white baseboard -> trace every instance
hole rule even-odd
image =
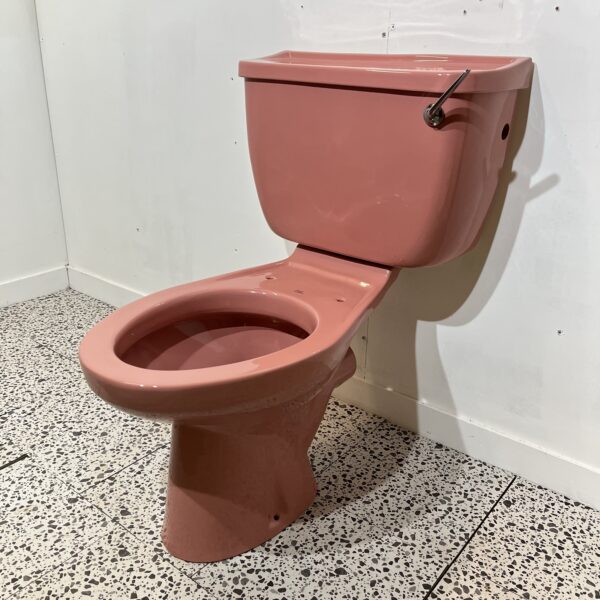
[[[69,286],[77,291],[93,297],[113,306],[119,307],[129,303],[145,295],[145,294],[99,276],[68,265],[68,274]]]
[[[475,458],[515,473],[530,481],[556,491],[600,510],[600,470],[596,468],[537,446],[528,441],[515,438],[505,433],[494,430],[483,424],[446,412],[402,394],[354,377],[334,391],[334,396],[340,400],[379,415],[394,423]]]
[[[0,283],[0,306],[5,306],[59,291],[68,287],[67,269],[63,266],[62,266],[9,281]]]

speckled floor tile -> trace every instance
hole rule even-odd
[[[198,571],[199,565],[178,559],[168,554],[161,541],[161,532],[165,509],[169,454],[169,448],[162,448],[84,492],[86,498],[105,512],[114,522],[119,524],[150,548],[164,556],[182,572],[191,575]]]
[[[352,598],[413,598],[421,600],[438,575],[457,553],[511,479],[506,473],[385,423],[363,438],[361,443],[318,475],[319,493],[314,504],[301,519],[272,540],[248,554],[202,568],[196,576],[206,589],[225,589],[236,573],[242,597],[259,598],[266,588],[273,596]]]
[[[0,308],[0,326],[16,329],[25,329],[29,334],[34,335],[38,332],[51,327],[57,328],[63,326],[88,327],[114,310],[114,308],[103,302],[71,289],[66,289],[58,292]]]
[[[151,546],[160,543],[160,532],[162,525],[165,506],[169,456],[169,448],[161,448],[85,492],[85,496],[138,538],[145,539]]]
[[[35,357],[35,364],[23,365],[23,377],[15,379],[15,395],[21,400],[17,409],[0,414],[0,439],[7,439],[22,453],[28,453],[42,465],[81,490],[102,480],[168,442],[170,429],[167,425],[127,415],[109,406],[93,394],[87,385],[77,364],[43,347]],[[22,385],[29,386],[29,395],[23,393]]]
[[[85,495],[93,502],[99,506],[134,534],[146,538],[150,544],[160,544],[160,531],[163,519],[168,465],[168,448],[165,448],[130,466],[121,472],[89,490]],[[321,442],[314,445],[311,451],[313,460],[316,464],[325,465],[348,449],[348,440],[343,437],[351,431],[367,431],[382,421],[376,417],[372,418],[359,416],[356,412],[364,413],[353,407],[349,410],[333,400],[326,413],[322,425],[326,433]],[[336,436],[332,432],[336,425],[340,425],[341,433]],[[355,439],[353,444],[365,435],[360,432],[360,437]],[[198,569],[193,567],[192,572]]]
[[[7,598],[30,582],[32,578],[41,576],[72,556],[86,546],[108,523],[106,516],[99,510],[58,479],[52,478],[28,458],[0,471],[0,496],[3,508],[0,520],[0,598]]]
[[[119,414],[113,414],[109,409],[90,414],[81,419],[67,415],[62,411],[62,407],[52,406],[43,411],[46,420],[41,421],[38,412],[22,416],[16,411],[0,416],[0,437],[11,435],[20,451],[28,454],[50,472],[56,475],[80,491],[84,490],[100,482],[167,443],[168,432],[163,425]]]
[[[109,532],[95,539],[91,545],[78,556],[61,564],[46,576],[38,578],[22,591],[18,598],[30,600],[44,599],[89,598],[99,600],[143,599],[162,600],[207,600],[214,597],[180,572],[170,563],[151,551],[133,536],[115,524]]]
[[[168,442],[169,436],[168,426],[129,416],[110,407],[91,392],[77,363],[61,356],[51,349],[35,342],[16,329],[11,329],[11,334],[3,333],[4,337],[24,338],[24,350],[1,354],[3,362],[0,372],[0,397],[4,411],[0,410],[0,439],[12,446],[11,452],[29,453],[47,468],[83,490]],[[67,319],[69,306],[74,303],[84,311],[85,296],[74,293],[62,293],[40,300],[41,305],[50,308],[50,316],[58,314]],[[31,300],[24,315],[34,312],[30,305],[39,306]],[[19,304],[8,308],[16,312]]]
[[[356,535],[343,535],[337,538],[328,551],[313,554],[307,564],[310,568],[321,567],[324,562],[330,566],[326,577],[313,579],[296,598],[302,599],[316,597],[337,598],[346,600],[363,599],[401,599],[422,600],[445,565],[445,558],[440,547],[448,544],[443,538],[450,539],[454,535],[453,531],[442,526],[437,528],[430,534],[407,534],[403,537],[373,539],[368,532]],[[448,554],[456,553],[465,540],[460,538]]]
[[[312,578],[326,577],[322,569],[311,568],[308,561],[302,563],[295,554],[281,555],[273,554],[263,547],[242,555],[217,563],[208,564],[199,570],[195,578],[201,586],[212,591],[214,598],[238,598],[246,600],[291,600],[297,597]]]
[[[467,564],[462,564],[460,567],[452,568],[450,572],[445,575],[430,596],[430,600],[518,600],[520,596],[491,581],[484,573]],[[539,600],[546,600],[546,596],[542,596]]]
[[[72,384],[70,373],[64,373],[61,369],[62,360],[55,353],[39,344],[26,336],[12,332],[8,333],[1,331],[0,336],[0,415],[18,408],[25,411],[32,410],[54,393],[63,393],[62,390],[69,389]]]
[[[91,489],[85,494],[88,498],[135,535],[141,537],[154,546],[160,546],[160,532],[163,520],[168,464],[168,449],[161,449],[156,453],[132,465],[128,468]],[[338,457],[352,445],[364,437],[365,433],[383,421],[377,417],[372,417],[353,407],[348,409],[333,400],[326,413],[322,425],[326,433],[321,443],[314,444],[311,450],[313,464],[326,465],[330,463],[333,457]],[[290,531],[286,531],[268,544],[272,553],[284,554],[279,549],[285,546],[285,539]],[[179,569],[191,574],[198,570],[198,566],[174,559]],[[336,425],[340,425],[340,435],[334,435],[332,431]],[[345,436],[350,437],[353,431],[358,432],[351,443]],[[301,524],[291,526],[291,530]]]
[[[95,299],[70,289],[52,295],[38,300],[36,305],[30,310],[34,326],[30,329],[32,338],[50,348],[61,355],[77,361],[79,344],[86,332],[96,323],[115,310],[115,308]]]
[[[455,556],[509,482],[511,477],[504,472],[384,422],[364,439],[363,443],[319,475],[319,494],[314,504],[304,517],[305,524],[290,536],[289,542],[302,562],[307,558],[318,566],[324,560],[354,574],[353,588],[348,591],[359,596],[377,597],[372,588],[382,591],[382,597],[421,598],[449,562]]]
[[[521,598],[550,598],[554,599],[589,598],[600,598],[600,513],[551,491],[518,478],[511,488],[488,518],[447,575],[454,582],[463,582],[462,572],[476,573],[480,579],[502,587]]]
[[[187,563],[169,556],[160,542],[168,459],[169,427],[119,413],[94,396],[83,379],[77,360],[77,346],[84,332],[113,308],[70,290],[0,310],[0,465],[24,454],[28,457],[0,471],[0,493],[5,512],[0,515],[0,597],[41,598],[89,597],[96,598],[147,598],[340,599],[423,599],[430,592],[430,599],[600,598],[600,514],[546,490],[517,479],[465,548],[468,539],[512,480],[511,475],[394,426],[361,410],[332,401],[309,453],[320,491],[309,511],[279,535],[244,555],[209,565]],[[431,593],[433,583],[464,547],[459,557]]]
[[[382,418],[368,413],[356,407],[342,403],[332,398],[329,402],[325,414],[309,451],[309,456],[315,473],[318,473],[362,441],[367,434],[384,421]]]
[[[11,441],[7,439],[0,438],[0,470],[4,466],[18,458],[23,454],[22,450]]]

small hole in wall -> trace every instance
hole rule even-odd
[[[296,293],[299,294],[304,294],[304,291],[299,289],[297,289],[293,291]]]
[[[278,521],[280,518],[279,514],[275,514],[273,517],[274,522],[275,521]]]
[[[555,11],[558,12],[560,11],[560,7],[559,6],[555,6]]]
[[[505,140],[508,136],[510,129],[510,127],[508,123],[506,123],[503,128],[501,134],[502,141],[503,140]]]
[[[267,275],[266,274],[265,279],[270,280],[272,280],[276,278],[272,275]]]
[[[465,8],[463,11],[463,15],[467,15],[467,11]]]
[[[336,302],[342,303],[345,302],[345,298],[343,298],[339,297],[341,298],[336,298]]]

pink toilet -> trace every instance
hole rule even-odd
[[[333,389],[353,374],[356,362],[349,347],[353,334],[384,293],[400,267],[427,266],[447,261],[469,250],[476,241],[493,196],[504,157],[517,91],[530,85],[532,64],[529,58],[465,56],[367,55],[284,52],[261,59],[240,62],[240,75],[245,78],[247,125],[253,172],[263,212],[273,231],[300,244],[288,259],[160,291],[121,308],[95,326],[81,342],[80,361],[89,385],[103,399],[128,413],[172,422],[172,445],[163,540],[168,550],[179,558],[196,562],[216,561],[242,553],[268,540],[300,516],[311,503],[317,490],[307,453]]]

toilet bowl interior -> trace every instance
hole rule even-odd
[[[176,371],[208,368],[247,361],[280,351],[307,338],[315,330],[318,320],[315,311],[306,303],[281,293],[267,292],[250,289],[178,294],[166,301],[156,302],[122,326],[114,347],[115,354],[121,361],[139,368],[167,371]]]
[[[307,337],[309,333],[297,325],[278,318],[259,314],[232,312],[216,312],[200,314],[170,323],[142,337],[120,355],[121,360],[137,367],[158,370],[180,370],[204,368],[245,361],[279,351],[296,343]]]

